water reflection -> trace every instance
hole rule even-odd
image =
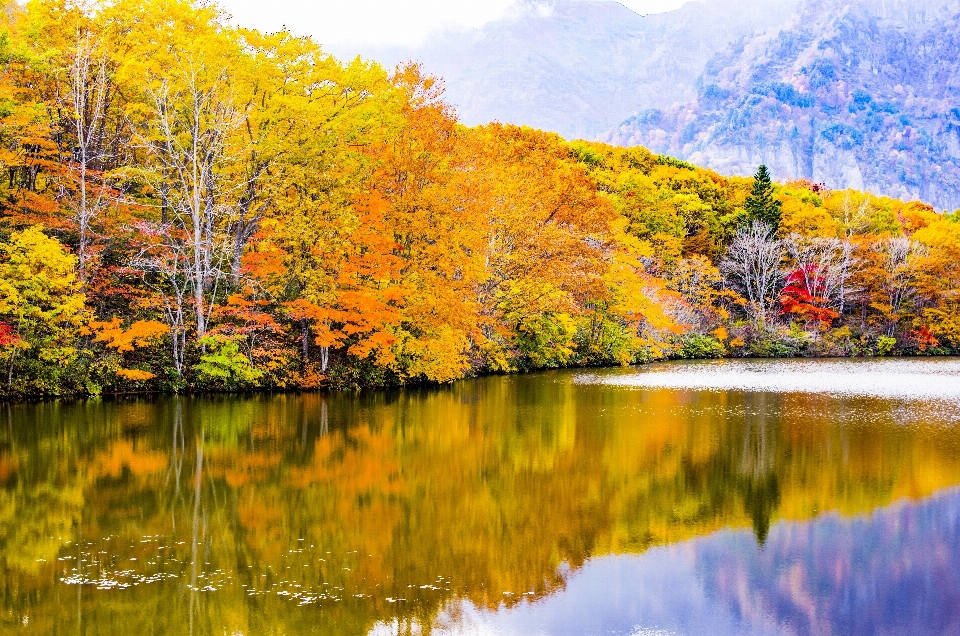
[[[960,633],[960,490],[954,489],[921,503],[902,502],[868,515],[851,519],[832,514],[807,523],[785,522],[772,526],[764,549],[759,549],[750,532],[728,530],[667,547],[651,549],[641,555],[612,555],[591,560],[555,595],[495,611],[478,608],[469,603],[455,602],[436,619],[432,634],[496,634],[500,636],[610,634],[707,634],[725,636],[833,634],[856,635],[892,634],[939,635]],[[389,624],[376,625],[372,634],[397,633]]]
[[[529,633],[535,624],[545,633],[629,633],[641,628],[697,634],[697,623],[680,620],[685,614],[730,627],[731,632],[844,633],[843,620],[885,606],[895,588],[904,595],[897,607],[950,622],[958,585],[918,553],[925,541],[942,562],[958,565],[956,490],[923,500],[960,483],[960,438],[948,411],[933,403],[869,396],[672,389],[633,390],[600,382],[585,385],[575,372],[478,379],[442,389],[369,394],[179,398],[8,406],[7,429],[0,434],[0,571],[3,629],[27,633],[324,633]],[[905,565],[936,579],[940,596],[926,588],[897,583]],[[598,622],[565,620],[563,607],[579,607]],[[884,585],[861,587],[857,572],[868,572]],[[909,534],[925,509],[928,533]],[[600,378],[621,379],[634,372],[612,370]]]
[[[960,402],[960,361],[952,359],[911,358],[907,359],[811,359],[761,360],[725,360],[660,363],[618,374],[605,373],[579,373],[576,381],[641,388],[664,388],[706,390],[748,390],[756,392],[786,392],[841,396],[866,396],[913,401],[924,400],[946,401],[955,405]]]

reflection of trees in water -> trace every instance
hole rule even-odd
[[[750,480],[760,480],[775,470],[776,436],[778,432],[776,425],[769,413],[768,397],[765,393],[754,396],[748,396],[744,421],[744,429],[740,455],[738,465],[738,473]]]
[[[169,468],[167,473],[166,482],[168,486],[172,475],[174,481],[173,486],[173,491],[177,497],[180,491],[180,483],[185,447],[185,441],[183,427],[182,398],[176,397],[173,404],[174,412],[172,428],[172,446],[170,456]]]
[[[780,493],[778,480],[776,475],[771,473],[759,480],[753,479],[746,482],[741,488],[745,509],[751,520],[757,540],[761,546],[765,543],[771,523],[780,500]]]
[[[172,633],[224,631],[217,626],[233,620],[244,633],[274,631],[279,620],[290,633],[362,633],[378,620],[405,629],[428,625],[452,600],[466,598],[480,606],[517,603],[526,591],[541,597],[563,587],[566,577],[592,555],[640,550],[729,527],[752,527],[761,543],[782,509],[809,508],[808,499],[824,511],[853,496],[848,506],[859,510],[886,503],[902,482],[921,494],[960,480],[960,469],[937,435],[890,429],[846,431],[816,421],[788,422],[797,411],[779,396],[709,394],[683,404],[676,392],[619,392],[556,381],[556,376],[488,378],[440,389],[330,395],[175,398],[34,411],[35,424],[1,434],[2,461],[15,458],[20,467],[2,493],[27,520],[50,512],[24,494],[59,482],[84,494],[77,505],[74,536],[116,536],[112,549],[142,557],[130,547],[145,534],[184,544],[163,565],[183,577],[123,596],[84,591],[83,622],[92,626],[108,601],[130,613],[129,625],[158,624]],[[247,594],[251,589],[326,589],[337,588],[340,600],[305,609],[280,596]],[[35,607],[56,615],[53,567],[26,583]],[[14,567],[38,558],[39,549],[3,528],[5,558],[19,545],[28,549]],[[218,569],[231,573],[232,583],[216,593],[197,592]],[[7,616],[29,608],[21,597],[6,597]],[[54,542],[45,554],[54,560],[62,546]],[[829,454],[847,447],[845,463]],[[383,601],[387,597],[408,599],[395,605]]]
[[[196,453],[191,531],[191,553],[190,571],[191,569],[189,592],[190,601],[189,606],[189,630],[190,636],[194,634],[194,621],[195,611],[199,604],[198,594],[201,584],[198,578],[199,570],[201,566],[199,559],[200,547],[205,546],[206,524],[205,514],[201,514],[203,454],[205,431],[201,430],[199,439],[196,446]]]
[[[768,394],[748,396],[741,453],[738,467],[739,471],[738,488],[743,499],[743,505],[752,523],[758,542],[763,545],[768,534],[770,525],[780,501],[779,479],[776,473],[777,464],[776,457],[779,426],[770,416],[772,410],[767,403],[769,398]]]
[[[710,414],[694,409],[691,420],[701,419],[710,432],[709,452],[704,452],[702,444],[671,445],[665,449],[677,460],[674,484],[664,481],[659,488],[647,490],[633,507],[637,510],[664,508],[662,499],[676,497],[671,516],[678,532],[670,537],[670,541],[706,533],[726,525],[752,525],[759,543],[764,542],[780,502],[780,484],[785,458],[782,454],[780,404],[776,396],[748,394],[742,397],[743,404],[729,405]],[[664,542],[663,537],[647,533],[647,544],[631,546],[637,549]],[[684,537],[683,528],[689,529]]]
[[[807,523],[783,525],[770,533],[764,551],[749,550],[741,534],[717,535],[695,541],[696,572],[708,596],[741,617],[763,617],[768,624],[796,634],[839,634],[859,636],[878,634],[957,634],[960,623],[960,570],[955,566],[960,555],[960,489],[949,489],[921,502],[901,501],[866,515],[851,518],[827,515]]]

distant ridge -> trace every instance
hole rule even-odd
[[[555,131],[567,138],[598,139],[624,145],[642,145],[728,174],[749,175],[764,162],[778,180],[805,178],[836,188],[864,189],[899,198],[923,200],[941,209],[960,209],[960,0],[702,0],[664,14],[641,16],[620,4],[604,0],[520,0],[507,15],[478,29],[438,34],[419,48],[367,49],[362,54],[390,66],[410,59],[422,62],[427,71],[445,78],[448,98],[465,124],[474,125],[496,120]],[[332,50],[342,57],[353,57],[357,50]]]
[[[689,3],[680,9],[664,14],[641,16],[615,1],[557,0],[542,2],[527,0],[517,3],[507,15],[478,29],[438,34],[422,46],[414,49],[397,47],[365,50],[360,53],[390,66],[411,59],[422,62],[429,72],[445,78],[448,100],[457,107],[462,122],[472,125],[496,120],[555,131],[568,138],[595,138],[642,109],[667,107],[678,102],[686,102],[696,97],[696,82],[709,58],[732,42],[779,23],[791,15],[797,0],[709,0]],[[358,53],[354,48],[332,49],[335,54],[349,59]]]
[[[626,145],[640,144],[730,174],[750,175],[760,162],[768,165],[777,179],[802,177],[838,188],[866,189],[899,198],[924,200],[942,209],[960,208],[960,4],[955,0],[868,0],[854,3],[831,0],[807,0],[789,23],[729,47],[709,61],[697,83],[697,96],[684,104],[644,110],[603,136],[604,140]]]

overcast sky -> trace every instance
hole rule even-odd
[[[502,15],[514,0],[219,0],[218,4],[232,14],[236,24],[265,31],[276,31],[286,25],[296,35],[311,35],[322,44],[347,43],[368,44],[415,44],[421,41],[427,33],[441,27],[457,25],[477,27]],[[677,8],[687,0],[621,0],[621,3],[642,14],[663,12]]]

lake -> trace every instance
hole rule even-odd
[[[0,405],[0,632],[15,634],[411,634],[499,636],[724,634],[960,634],[960,363],[956,360],[906,360],[677,362],[622,369],[574,370],[468,380],[439,388],[358,393],[134,398]]]

